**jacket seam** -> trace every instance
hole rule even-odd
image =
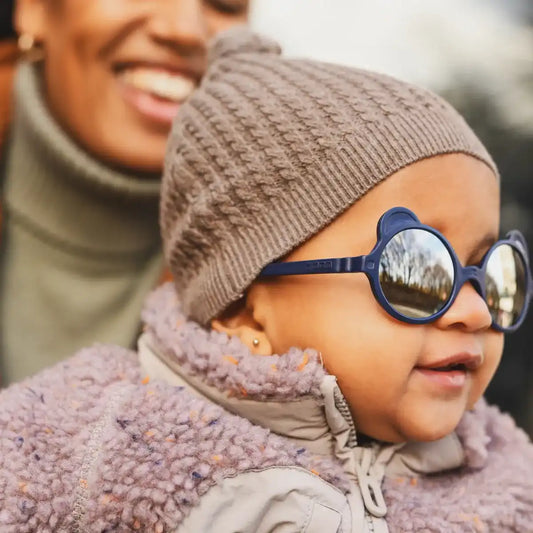
[[[315,501],[314,499],[310,499],[310,500],[307,506],[305,518],[302,528],[300,529],[300,533],[306,533],[306,532],[308,528],[309,527],[313,509],[314,509]]]
[[[113,412],[119,403],[122,402],[127,393],[128,387],[120,385],[117,390],[112,392],[106,407],[104,411],[91,429],[87,447],[87,452],[84,456],[80,471],[72,515],[73,519],[73,533],[83,533],[83,523],[85,518],[90,489],[89,482],[90,475],[94,470],[97,461],[101,451],[101,443],[104,430],[108,423]]]
[[[252,473],[260,473],[264,471],[275,470],[296,470],[305,474],[312,479],[317,479],[321,482],[325,483],[336,491],[346,500],[346,494],[339,488],[319,475],[313,473],[305,467],[297,465],[273,465],[271,466],[252,468],[224,477],[223,480],[235,478],[241,475]],[[218,483],[214,484],[218,486]]]

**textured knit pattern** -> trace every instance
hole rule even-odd
[[[161,223],[165,250],[186,314],[204,324],[239,298],[265,265],[279,258],[316,233],[377,184],[406,165],[434,155],[456,152],[470,154],[486,163],[497,173],[493,161],[461,116],[439,97],[429,92],[383,75],[326,63],[280,58],[278,44],[243,30],[233,30],[217,39],[210,51],[210,66],[200,88],[181,108],[171,134],[166,158],[162,194]]]
[[[305,451],[242,418],[230,415],[217,405],[198,399],[182,388],[151,381],[140,373],[135,354],[116,347],[96,346],[28,380],[0,392],[0,532],[19,533],[63,531],[74,532],[172,532],[209,488],[226,477],[251,470],[274,466],[296,466],[308,469],[341,488],[347,486],[341,468],[330,460],[312,457]]]
[[[319,398],[321,384],[326,372],[316,351],[292,348],[286,354],[260,357],[250,353],[249,349],[235,337],[229,337],[224,333],[204,329],[194,322],[186,320],[172,284],[168,283],[154,291],[147,300],[142,316],[145,327],[156,339],[159,348],[165,350],[166,354],[176,361],[186,374],[198,377],[207,384],[216,388],[222,392],[235,396],[258,400],[276,399],[282,401],[289,401],[309,395]]]
[[[466,466],[456,471],[430,477],[385,479],[384,487],[388,508],[387,520],[391,533],[425,532],[430,533],[533,533],[533,446],[524,432],[516,427],[512,419],[507,415],[481,401],[473,412],[466,413],[458,429],[466,454]]]

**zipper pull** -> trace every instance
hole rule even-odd
[[[386,504],[383,495],[381,487],[382,476],[378,475],[372,466],[372,462],[373,454],[371,449],[367,448],[362,450],[362,456],[360,461],[356,463],[356,471],[360,490],[366,510],[374,516],[378,518],[384,517],[387,512]]]

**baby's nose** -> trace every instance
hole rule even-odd
[[[488,329],[492,323],[492,319],[487,305],[482,297],[474,288],[471,283],[466,283],[461,289],[452,305],[444,315],[437,320],[435,324],[439,327],[445,329],[452,328],[461,328],[469,332],[473,332]]]

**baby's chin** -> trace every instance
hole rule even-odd
[[[412,427],[407,429],[402,432],[402,437],[399,442],[405,441],[428,442],[436,441],[445,437],[452,433],[456,428],[459,422],[460,418],[452,421],[444,421],[437,424],[426,424],[416,427]]]
[[[453,404],[433,405],[429,404],[412,406],[404,405],[387,420],[383,418],[381,426],[366,427],[362,425],[358,427],[359,432],[371,438],[390,443],[413,442],[429,442],[441,439],[452,433],[459,423],[465,411],[464,405]]]
[[[452,433],[458,425],[457,424],[440,424],[437,426],[431,426],[426,425],[420,426],[412,425],[408,427],[397,428],[395,431],[375,432],[369,431],[370,435],[363,433],[363,439],[369,438],[392,444],[407,442],[429,442],[436,441],[445,437]]]
[[[454,432],[462,417],[465,411],[466,407],[462,402],[428,402],[428,404],[414,408],[410,413],[408,411],[400,414],[398,421],[398,431],[399,441],[408,441],[429,442],[441,439]]]

